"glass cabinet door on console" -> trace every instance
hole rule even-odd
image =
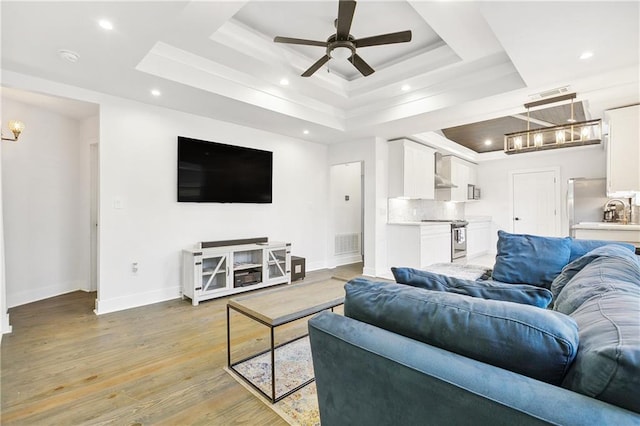
[[[228,276],[229,272],[228,265],[228,254],[218,256],[202,258],[201,269],[202,285],[200,289],[196,288],[195,290],[204,293],[227,288]]]
[[[266,280],[280,279],[289,275],[288,265],[290,265],[290,253],[288,245],[286,248],[269,249],[265,249],[265,260],[266,264],[265,269],[267,273]]]

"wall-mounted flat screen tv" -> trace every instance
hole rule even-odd
[[[273,152],[212,142],[178,136],[178,153],[177,194],[178,202],[235,203],[272,203],[272,178]]]

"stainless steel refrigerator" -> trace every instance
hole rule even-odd
[[[608,200],[606,193],[606,178],[570,178],[568,184],[567,205],[569,232],[570,236],[574,237],[573,225],[583,222],[603,222],[603,208]]]

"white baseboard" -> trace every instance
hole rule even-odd
[[[363,275],[365,276],[372,277],[376,277],[376,272],[375,268],[368,267],[364,266],[366,267],[363,267]]]
[[[389,272],[379,273],[378,272],[377,277],[387,279],[393,281],[395,281],[395,279],[391,271],[387,271]]]
[[[9,318],[9,314],[7,313],[3,313],[5,314],[1,315],[0,322],[0,342],[3,334],[11,333],[12,331],[12,327],[10,324]]]
[[[327,267],[326,263],[322,261],[316,261],[312,262],[307,262],[305,266],[306,272],[314,271],[317,270],[326,269]]]
[[[7,306],[10,308],[45,299],[80,290],[84,283],[80,281],[72,281],[74,282],[59,283],[45,287],[40,287],[36,289],[28,289],[15,293],[7,294]]]
[[[180,297],[180,286],[173,287],[142,293],[138,293],[110,299],[97,299],[94,311],[98,316],[99,315],[123,310],[152,304],[171,300]]]
[[[336,256],[333,260],[333,264],[336,266],[346,265],[355,263],[362,262],[362,257],[360,254],[356,253],[355,254]]]

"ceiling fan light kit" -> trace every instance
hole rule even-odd
[[[327,53],[317,61],[303,73],[301,77],[308,77],[312,75],[331,59],[346,59],[365,77],[376,71],[363,60],[356,52],[357,48],[407,42],[411,41],[412,34],[410,30],[356,39],[350,33],[351,26],[357,1],[349,0],[339,0],[338,17],[335,21],[336,33],[330,36],[326,42],[320,41],[276,36],[273,42],[280,43],[325,47]]]

